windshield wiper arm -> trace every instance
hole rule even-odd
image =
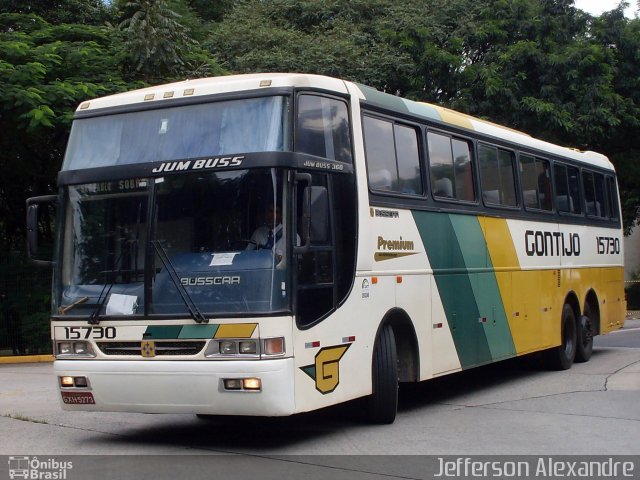
[[[193,300],[185,288],[180,281],[180,279],[164,248],[158,240],[152,241],[151,242],[164,266],[167,270],[172,281],[176,287],[192,318],[198,323],[208,323],[209,320],[202,314]]]
[[[100,313],[106,302],[108,298],[112,288],[116,282],[114,280],[108,284],[106,283],[107,277],[107,273],[110,271],[105,270],[105,283],[101,291],[96,304],[96,308],[91,314],[88,323],[92,325],[98,325],[100,321]],[[123,258],[127,249],[123,248],[122,247],[118,257],[115,261],[114,265],[120,265]],[[135,240],[136,244],[137,246],[137,240]],[[114,274],[114,271],[110,272]],[[104,297],[102,296],[104,293]]]

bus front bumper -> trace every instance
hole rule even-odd
[[[294,386],[294,358],[253,361],[115,361],[93,360],[58,360],[53,363],[58,383],[61,406],[65,410],[106,411],[152,413],[185,413],[225,415],[285,416],[295,413]],[[225,390],[223,379],[259,378],[261,382],[261,391],[241,390]],[[60,386],[60,377],[86,377],[88,386],[84,388],[64,388]]]

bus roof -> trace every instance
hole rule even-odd
[[[260,73],[254,74],[234,75],[190,80],[145,88],[99,98],[84,102],[76,110],[83,113],[105,108],[148,103],[210,95],[278,87],[314,88],[345,94],[349,94],[349,86],[354,87],[361,100],[392,110],[455,126],[540,151],[586,163],[603,168],[613,170],[613,166],[606,156],[595,152],[585,151],[563,147],[534,138],[524,133],[436,105],[413,101],[379,91],[367,86],[320,75],[292,73]]]
[[[109,107],[157,102],[176,99],[255,90],[268,87],[284,87],[315,88],[333,91],[346,95],[348,91],[344,81],[329,77],[317,75],[288,73],[259,73],[255,74],[234,75],[188,80],[145,88],[103,97],[84,102],[78,107],[77,112],[86,112]]]

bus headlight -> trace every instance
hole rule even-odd
[[[241,341],[239,344],[239,350],[241,354],[250,354],[255,355],[257,352],[257,345],[255,341]]]
[[[84,341],[63,341],[56,343],[56,356],[71,358],[77,357],[78,358],[92,358],[96,356],[90,344]]]
[[[257,358],[260,353],[260,345],[259,340],[249,339],[231,339],[217,340],[213,339],[209,344],[205,353],[205,357],[209,358],[216,357]]]
[[[232,355],[237,353],[237,346],[236,342],[232,341],[221,341],[219,345],[219,350],[220,354],[227,355]]]
[[[72,350],[72,346],[71,342],[58,342],[57,347],[57,353],[63,355],[71,354]]]

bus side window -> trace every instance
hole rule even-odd
[[[556,202],[557,210],[564,213],[577,214],[582,213],[579,180],[579,172],[577,168],[560,164],[554,164],[555,188]]]
[[[481,176],[483,201],[487,204],[516,207],[517,203],[515,191],[514,156],[513,152],[486,145],[480,144],[478,148],[478,152]]]
[[[352,154],[347,103],[340,100],[314,95],[299,95],[298,104],[298,113],[296,125],[296,151],[343,162],[352,163]]]
[[[551,183],[549,161],[524,154],[519,156],[523,198],[525,208],[549,211],[552,209],[551,194]]]
[[[583,187],[585,199],[585,207],[587,215],[594,217],[606,218],[607,214],[605,199],[604,175],[584,170],[583,173]]]
[[[432,191],[435,197],[468,201],[473,201],[475,198],[471,157],[471,148],[467,141],[456,139],[445,135],[432,132],[428,132],[427,137],[429,156],[429,165]]]
[[[618,196],[616,182],[614,178],[615,177],[607,176],[607,180],[609,204],[610,208],[609,213],[609,218],[612,220],[617,220],[619,217],[619,213]]]
[[[419,136],[415,128],[386,120],[364,116],[363,121],[365,150],[367,161],[368,179],[371,190],[376,190],[421,195],[423,191],[421,176],[418,140]]]

